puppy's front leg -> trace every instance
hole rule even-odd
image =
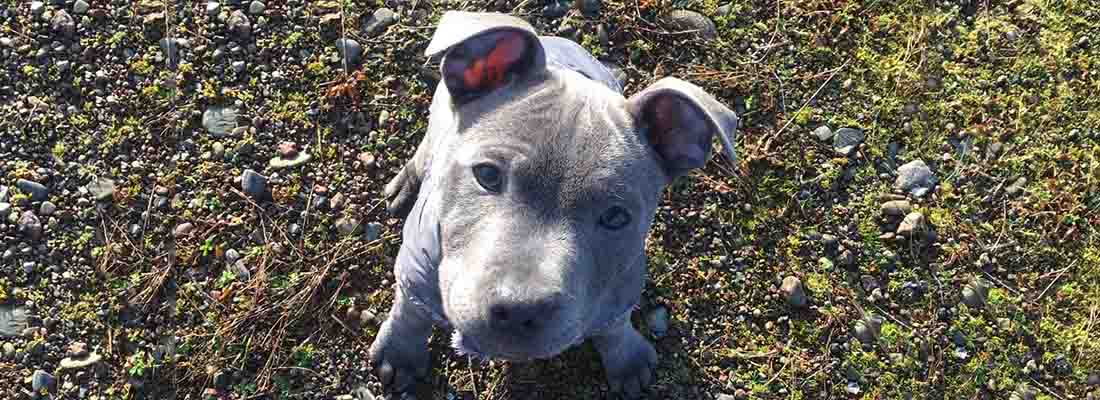
[[[381,326],[378,334],[370,348],[370,359],[375,375],[382,383],[384,390],[388,393],[402,393],[411,391],[416,380],[426,378],[429,369],[430,353],[428,347],[428,341],[433,323],[419,312],[400,287],[395,287],[395,299],[388,316]]]
[[[652,383],[657,362],[657,354],[653,347],[633,326],[629,318],[624,318],[621,324],[610,329],[607,333],[591,338],[594,347],[600,355],[611,391],[615,393],[620,393],[631,399],[639,397],[648,387]]]

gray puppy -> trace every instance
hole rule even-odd
[[[589,338],[599,354],[611,389],[635,398],[651,384],[657,359],[654,348],[632,325],[629,317],[643,290],[647,268],[644,244],[663,190],[672,180],[704,165],[710,154],[712,138],[719,137],[731,162],[736,158],[731,140],[738,124],[736,114],[694,84],[666,77],[627,99],[614,75],[579,45],[566,39],[538,35],[526,21],[500,13],[445,12],[425,53],[429,56],[441,55],[441,82],[434,93],[427,132],[412,158],[385,188],[390,212],[405,219],[402,244],[395,264],[395,301],[369,351],[374,372],[389,393],[406,392],[429,371],[428,340],[433,324],[451,330],[453,347],[461,354],[515,361],[550,358]]]

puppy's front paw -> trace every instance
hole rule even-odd
[[[411,391],[416,381],[427,376],[429,368],[430,356],[427,344],[427,335],[419,329],[402,329],[401,322],[392,314],[384,323],[370,349],[370,360],[375,375],[381,382],[386,393],[405,393]]]
[[[612,392],[619,394],[628,399],[635,399],[640,397],[654,381],[654,373],[657,363],[657,355],[654,347],[631,326],[626,325],[619,333],[597,340],[594,344],[601,355],[601,359],[609,386]]]

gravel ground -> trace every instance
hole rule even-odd
[[[528,18],[542,33],[569,36],[614,67],[631,93],[661,77],[675,74],[716,94],[742,116],[737,169],[715,162],[668,188],[648,244],[651,278],[634,320],[656,342],[661,359],[651,398],[672,399],[972,399],[1096,399],[1100,394],[1100,117],[1100,9],[1089,0],[980,2],[708,1],[306,1],[0,0],[0,398],[129,399],[371,399],[379,394],[365,353],[391,301],[392,266],[402,223],[386,214],[380,191],[419,143],[437,73],[422,55],[437,20],[447,8],[509,12]],[[449,352],[436,335],[432,378],[423,387],[422,399],[597,399],[606,393],[599,359],[588,345],[536,364],[471,364]]]

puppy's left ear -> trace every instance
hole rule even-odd
[[[627,109],[645,134],[645,139],[658,156],[669,179],[684,175],[693,169],[702,168],[710,154],[713,137],[717,136],[720,140],[726,155],[731,163],[736,162],[736,151],[733,142],[738,124],[738,117],[734,112],[698,86],[673,77],[665,77],[627,99]]]
[[[442,17],[425,53],[430,57],[441,53],[445,54],[441,64],[441,73],[443,80],[454,101],[460,104],[474,99],[506,85],[515,78],[520,78],[545,69],[545,54],[534,28],[524,20],[506,14],[478,12],[448,11]]]

